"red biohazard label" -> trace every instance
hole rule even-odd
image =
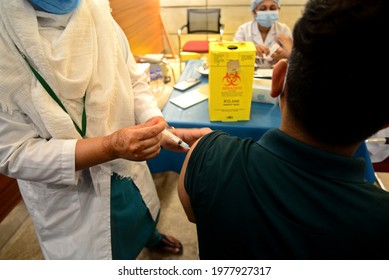
[[[227,72],[225,76],[222,79],[223,86],[229,87],[232,86],[238,86],[240,84],[241,80],[240,76],[239,76],[238,72],[233,73],[229,73]]]

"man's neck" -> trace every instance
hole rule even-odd
[[[326,144],[314,138],[309,134],[304,131],[303,129],[293,122],[289,121],[290,117],[284,115],[285,113],[283,111],[283,120],[281,123],[280,130],[291,137],[296,139],[304,143],[324,151],[340,155],[347,156],[352,156],[359,147],[359,143],[352,145],[343,146]]]

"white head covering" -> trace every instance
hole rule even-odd
[[[254,11],[258,5],[262,3],[265,0],[252,0],[251,3],[250,8],[251,6],[251,11]],[[280,7],[280,0],[272,0],[278,5],[276,6]]]

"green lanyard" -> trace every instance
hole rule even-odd
[[[25,60],[36,77],[45,89],[58,105],[70,116],[63,104],[55,93],[52,89],[43,78],[31,65],[24,54],[16,47],[21,55]],[[82,129],[80,129],[76,122],[72,119],[74,125],[76,129],[83,138],[86,134],[86,130],[87,122],[85,106],[86,94],[84,94],[83,98],[83,102],[82,123]]]

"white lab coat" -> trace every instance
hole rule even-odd
[[[291,38],[292,36],[290,29],[287,25],[279,22],[278,21],[272,25],[266,38],[264,42],[258,28],[257,23],[254,19],[253,21],[247,22],[239,26],[239,27],[234,36],[233,41],[248,41],[252,42],[256,45],[265,45],[270,48],[273,44],[277,42],[277,38],[278,34],[283,34]]]
[[[384,160],[388,157],[389,157],[389,144],[383,144],[367,143],[367,148],[372,162],[380,162]],[[389,137],[389,128],[386,128],[379,131],[371,137],[376,138]]]
[[[145,74],[139,70],[129,49],[126,37],[111,17],[108,0],[82,0],[76,14],[69,18],[58,16],[65,23],[81,18],[82,25],[77,22],[75,27],[80,33],[81,40],[68,40],[54,48],[45,44],[51,40],[57,40],[58,33],[48,28],[39,30],[41,35],[45,32],[46,40],[36,42],[36,15],[31,6],[24,0],[0,0],[0,100],[0,172],[17,179],[23,197],[34,224],[44,257],[48,259],[111,259],[110,204],[110,177],[113,172],[132,178],[139,189],[146,204],[153,218],[157,217],[159,210],[159,202],[151,174],[145,162],[135,162],[116,160],[81,171],[75,172],[75,143],[80,137],[75,130],[70,117],[62,111],[37,81],[21,56],[14,47],[14,43],[24,52],[57,93],[65,92],[70,95],[60,96],[73,117],[78,121],[81,110],[80,96],[87,92],[86,110],[88,118],[87,137],[106,135],[122,127],[129,126],[144,122],[152,117],[163,116],[150,91]],[[65,51],[82,53],[78,58],[68,63],[77,63],[84,67],[58,67],[51,71],[46,60],[48,56],[72,57]],[[63,70],[67,71],[76,70],[74,81],[76,85],[82,84],[81,91],[56,73]],[[96,32],[91,32],[84,27],[91,23]],[[71,46],[69,50],[62,50],[63,44]],[[36,12],[44,17],[46,13]]]

